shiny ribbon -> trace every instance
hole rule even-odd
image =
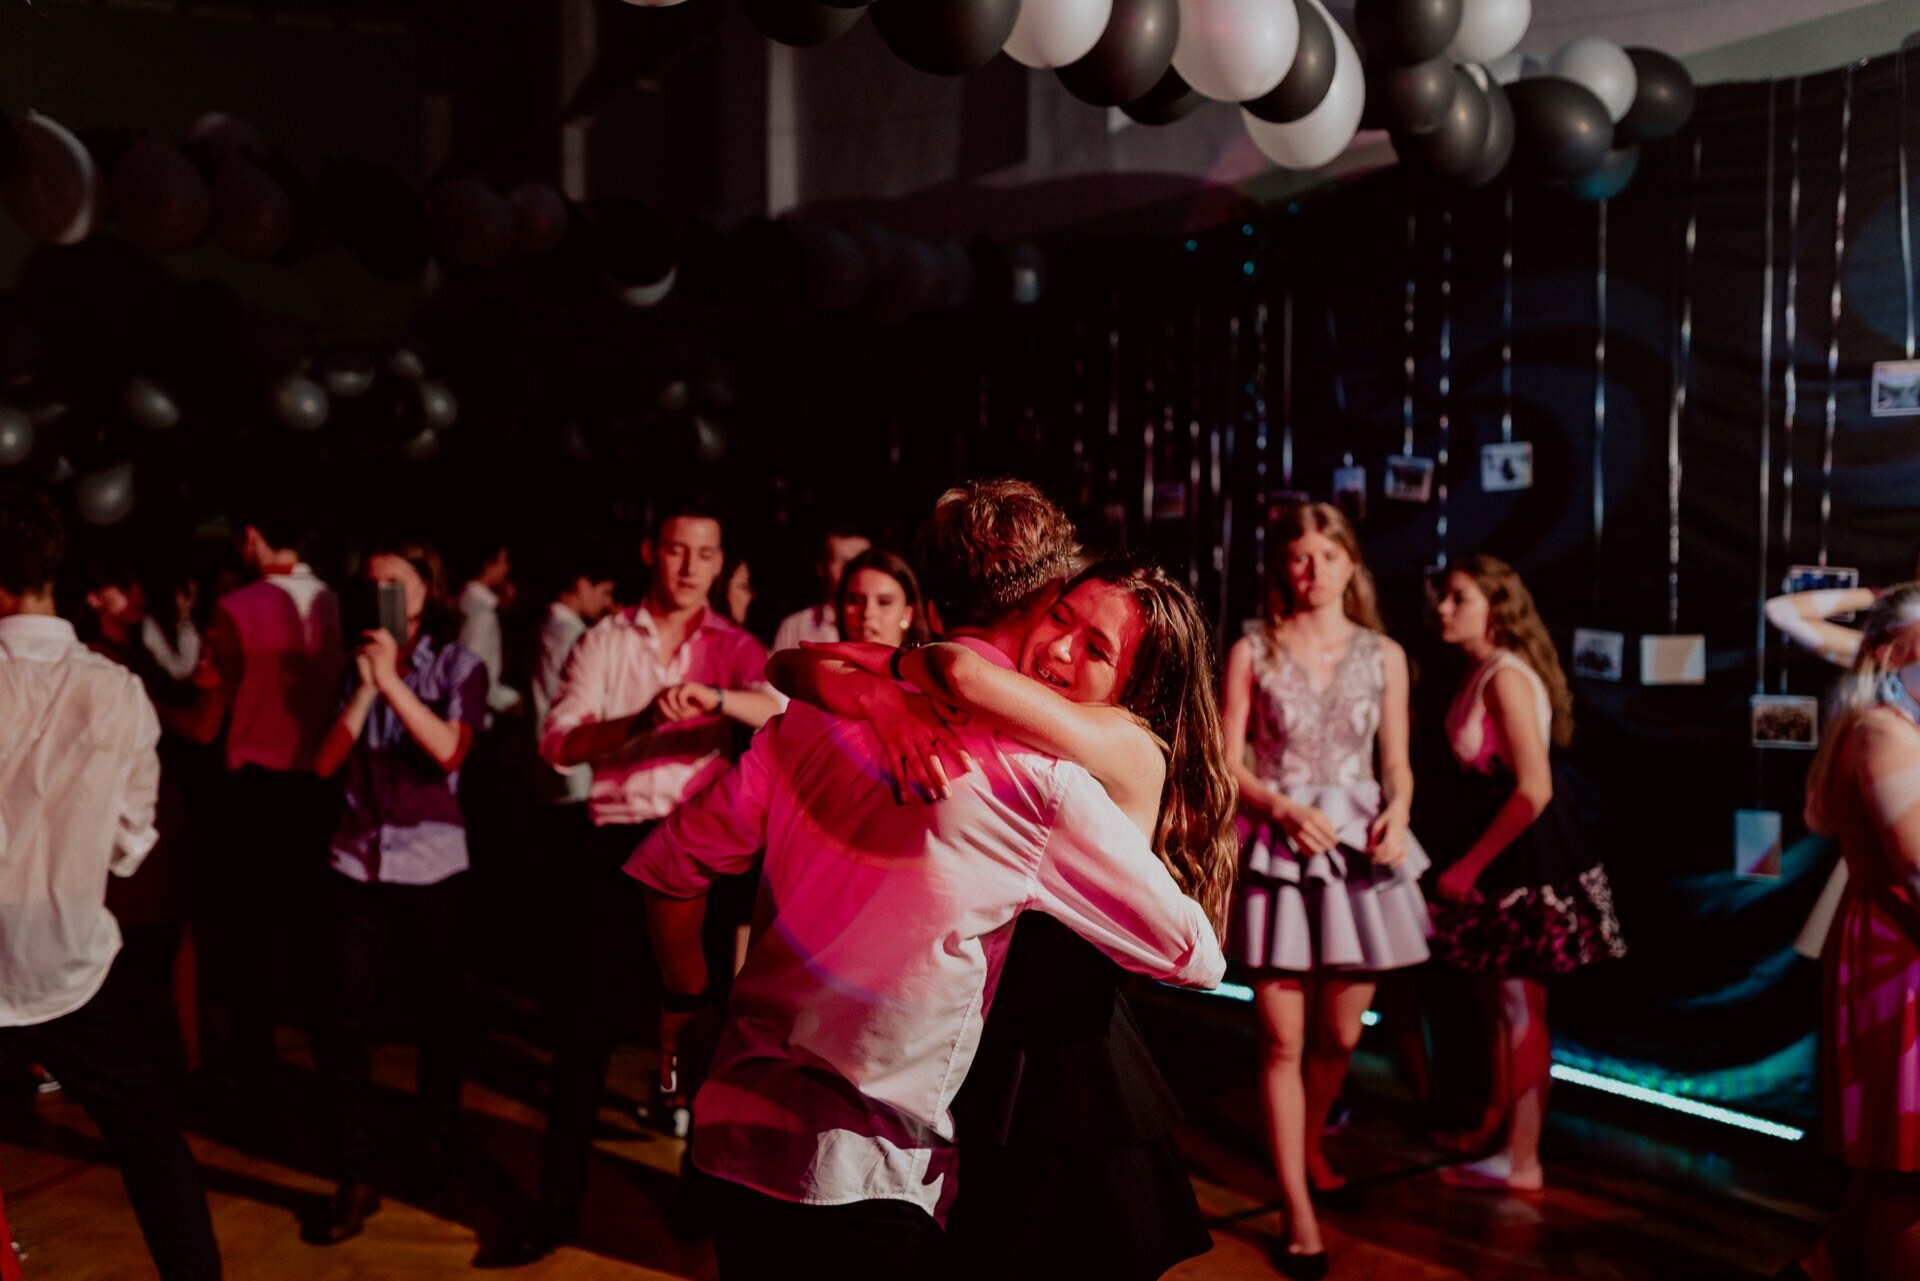
[[[1764,263],[1761,319],[1760,436],[1758,453],[1759,541],[1757,560],[1758,588],[1756,602],[1756,693],[1764,693],[1769,630],[1765,612],[1769,583],[1768,568],[1771,526],[1771,426],[1772,358],[1774,323],[1776,134],[1777,136],[1776,85],[1769,81],[1767,109],[1767,151],[1763,222]]]
[[[1596,608],[1599,602],[1601,575],[1599,569],[1603,547],[1605,519],[1605,486],[1604,453],[1606,426],[1606,358],[1608,255],[1608,201],[1602,200],[1597,209],[1596,276],[1595,292],[1596,312],[1593,465],[1593,531],[1595,554],[1594,597]]]
[[[1681,284],[1680,314],[1672,393],[1668,418],[1668,561],[1668,621],[1670,634],[1679,632],[1679,601],[1681,530],[1680,508],[1683,474],[1679,432],[1687,403],[1691,356],[1693,271],[1697,233],[1698,192],[1702,150],[1698,134],[1693,141]]]
[[[1850,63],[1844,73],[1840,147],[1838,153],[1835,210],[1835,239],[1833,276],[1830,297],[1830,331],[1828,351],[1825,436],[1822,469],[1822,491],[1820,507],[1820,534],[1817,563],[1824,568],[1828,563],[1835,439],[1837,424],[1837,381],[1839,357],[1839,336],[1843,305],[1843,273],[1846,242],[1846,188],[1853,91],[1853,67]]]
[[[1503,288],[1502,313],[1501,385],[1502,403],[1501,433],[1503,443],[1511,443],[1513,438],[1513,268],[1514,260],[1513,237],[1513,189],[1510,181],[1504,192],[1504,240],[1502,258]]]
[[[1905,293],[1905,356],[1909,361],[1915,359],[1916,343],[1915,312],[1915,290],[1910,219],[1907,137],[1906,50],[1904,46],[1896,56],[1896,73],[1899,101],[1897,120],[1897,135],[1900,235]]]
[[[1410,456],[1414,453],[1414,389],[1417,372],[1415,342],[1417,281],[1416,274],[1417,207],[1410,187],[1408,199],[1406,242],[1407,274],[1404,295],[1403,322],[1404,344],[1402,413],[1403,431],[1403,454]]]
[[[1241,318],[1237,314],[1230,318],[1226,385],[1227,393],[1226,413],[1220,416],[1224,422],[1224,445],[1220,429],[1211,433],[1211,459],[1210,486],[1219,522],[1219,534],[1212,552],[1212,564],[1218,586],[1219,611],[1216,636],[1225,636],[1229,604],[1229,595],[1226,571],[1226,549],[1231,546],[1234,528],[1234,508],[1232,488],[1224,484],[1224,476],[1232,470],[1237,441],[1237,415],[1235,411],[1235,383],[1241,378],[1240,365]]]
[[[1267,566],[1266,561],[1267,515],[1269,503],[1269,431],[1267,398],[1268,378],[1268,307],[1263,301],[1256,312],[1255,425],[1257,507],[1254,523],[1254,556],[1257,591],[1264,590]],[[1283,488],[1291,488],[1291,426],[1286,420],[1285,380],[1290,376],[1290,361],[1285,361],[1283,369],[1283,431],[1287,439],[1283,451]],[[1289,290],[1283,296],[1283,349],[1290,340],[1292,296]]]
[[[1793,104],[1789,154],[1789,194],[1784,322],[1785,353],[1783,375],[1783,440],[1781,524],[1782,550],[1788,562],[1792,564],[1795,468],[1793,441],[1797,413],[1798,305],[1798,233],[1801,186],[1800,165],[1800,122],[1802,81],[1796,77],[1793,83]],[[1779,677],[1779,688],[1784,693],[1788,687],[1788,665],[1783,664]]]
[[[1336,323],[1332,305],[1329,299],[1326,312],[1326,319],[1329,343],[1329,359],[1333,372],[1333,390],[1336,409],[1343,420],[1346,416],[1348,405],[1344,381],[1340,371],[1339,352]],[[1346,450],[1343,454],[1343,466],[1353,466],[1353,453]]]
[[[1443,207],[1440,293],[1441,318],[1439,342],[1439,398],[1437,424],[1439,438],[1436,459],[1437,512],[1436,516],[1437,566],[1443,569],[1447,566],[1448,510],[1448,473],[1450,434],[1451,358],[1451,308],[1453,247],[1451,241],[1452,211],[1450,202]]]

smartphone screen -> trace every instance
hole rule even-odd
[[[404,646],[406,642],[407,624],[405,596],[403,587],[399,584],[382,582],[377,585],[377,613],[378,625],[389,632],[398,645]]]

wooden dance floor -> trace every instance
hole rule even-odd
[[[1655,1112],[1609,1113],[1601,1120],[1558,1105],[1547,1149],[1551,1186],[1536,1198],[1505,1198],[1444,1188],[1431,1173],[1440,1156],[1388,1122],[1391,1103],[1372,1091],[1359,1093],[1358,1118],[1331,1142],[1337,1158],[1365,1185],[1365,1209],[1324,1218],[1338,1278],[1351,1281],[1561,1281],[1573,1278],[1711,1281],[1768,1276],[1816,1236],[1821,1213],[1791,1193],[1792,1172],[1817,1160],[1810,1152],[1781,1145],[1733,1158],[1711,1150],[1717,1136]],[[288,1069],[287,1114],[301,1123],[279,1141],[197,1127],[190,1139],[207,1172],[213,1215],[230,1279],[449,1281],[477,1276],[469,1267],[477,1243],[522,1206],[537,1169],[541,1056],[528,1038],[496,1032],[466,1096],[466,1147],[455,1182],[429,1198],[409,1197],[397,1162],[390,1195],[362,1238],[329,1249],[301,1244],[296,1220],[304,1208],[330,1191],[304,1041],[283,1032]],[[96,1134],[76,1105],[50,1094],[7,1120],[0,1148],[0,1182],[16,1236],[28,1251],[27,1276],[48,1281],[121,1281],[153,1274],[115,1171],[101,1162]],[[635,1049],[617,1057],[579,1243],[511,1276],[599,1281],[713,1277],[709,1247],[676,1240],[668,1229],[683,1144],[638,1125],[622,1101],[643,1099],[652,1055]],[[1265,1249],[1283,1225],[1272,1207],[1278,1192],[1260,1156],[1250,1046],[1243,1061],[1213,1063],[1221,1091],[1182,1136],[1203,1207],[1214,1220],[1215,1249],[1169,1274],[1182,1281],[1272,1277]],[[387,1132],[407,1134],[411,1053],[394,1047],[376,1058]]]

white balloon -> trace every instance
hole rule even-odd
[[[89,149],[70,131],[53,119],[29,110],[15,125],[18,155],[11,172],[0,187],[8,212],[29,236],[48,244],[70,245],[82,242],[94,231],[105,202],[102,178]]]
[[[24,412],[13,406],[0,406],[0,467],[12,466],[24,461],[32,454],[35,443],[35,429],[32,421]]]
[[[1321,0],[1311,0],[1328,24],[1335,44],[1335,74],[1320,105],[1300,120],[1288,123],[1271,123],[1242,110],[1248,132],[1261,151],[1276,164],[1287,169],[1310,170],[1326,165],[1343,153],[1358,130],[1365,103],[1366,85],[1359,55],[1342,27],[1327,11]]]
[[[1533,52],[1516,48],[1501,56],[1486,62],[1487,70],[1494,80],[1502,85],[1508,85],[1543,74],[1546,69],[1545,60]]]
[[[273,393],[273,404],[276,415],[285,426],[299,431],[314,431],[326,422],[329,412],[329,403],[324,390],[317,384],[303,376],[295,375],[284,379],[275,386]]]
[[[1463,0],[1461,25],[1445,56],[1456,63],[1489,62],[1498,59],[1516,49],[1527,31],[1531,18],[1531,0]]]
[[[1022,0],[1017,22],[1002,49],[1013,59],[1030,68],[1041,69],[1062,67],[1077,61],[1091,51],[1106,29],[1112,13],[1112,0]]]
[[[442,382],[430,380],[422,383],[420,387],[424,420],[429,430],[440,430],[451,426],[457,420],[459,409],[457,400],[449,388]]]
[[[1179,33],[1172,67],[1201,95],[1220,101],[1243,102],[1263,96],[1278,86],[1292,66],[1299,39],[1298,15],[1291,0],[1179,0]]]
[[[1606,107],[1615,124],[1630,111],[1637,92],[1637,73],[1630,58],[1618,44],[1596,37],[1586,37],[1571,41],[1558,50],[1548,64],[1549,73],[1578,83],[1594,92]]]
[[[615,297],[625,305],[637,308],[649,308],[662,302],[671,292],[677,280],[677,267],[672,267],[660,280],[646,284],[613,288]]]

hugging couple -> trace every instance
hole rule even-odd
[[[882,1279],[1075,1275],[1151,1277],[1211,1245],[1170,1135],[1178,1113],[1135,1028],[1120,987],[1123,970],[1190,987],[1214,987],[1225,969],[1220,943],[1237,860],[1231,784],[1215,707],[1211,639],[1193,598],[1159,568],[1116,558],[1081,568],[1073,527],[1057,506],[1025,482],[1001,480],[959,486],[940,496],[921,542],[924,583],[943,642],[910,650],[842,643],[776,653],[768,677],[795,700],[728,773],[661,823],[625,865],[647,889],[649,927],[666,988],[662,1060],[668,1066],[682,1025],[710,991],[700,934],[705,894],[715,878],[765,862],[750,948],[732,989],[709,1074],[693,1105],[692,1163],[716,1182],[716,1250],[723,1281],[814,1275]]]

